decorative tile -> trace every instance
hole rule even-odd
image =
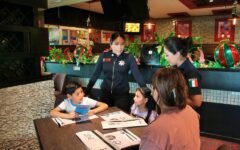
[[[240,106],[240,92],[225,91],[221,90],[203,89],[202,88],[203,101],[207,102],[218,103],[225,104],[236,105]],[[76,80],[76,78],[82,83],[83,83],[83,86],[86,87],[89,81],[89,78],[82,78],[76,77],[71,77],[71,80]],[[130,89],[130,93],[135,93],[136,89],[137,88],[139,87],[137,83],[133,82],[129,82]],[[98,79],[96,83],[93,88],[98,89],[100,89],[100,86],[102,82],[102,79]],[[150,88],[150,84],[147,84],[147,87]]]

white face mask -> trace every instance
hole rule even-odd
[[[124,49],[125,43],[124,39],[120,37],[117,37],[110,46],[111,46],[111,48],[113,52],[114,53],[118,56],[122,53]]]

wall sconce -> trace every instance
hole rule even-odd
[[[238,2],[239,1],[235,0],[233,4],[232,10],[232,14],[233,24],[235,27],[237,20],[238,16],[237,15],[237,6]]]
[[[147,25],[147,26],[149,30],[153,28],[152,27],[156,24],[149,22],[147,22],[143,25]]]
[[[221,35],[222,40],[225,36],[225,34],[223,32]]]
[[[176,20],[172,20],[172,26],[176,27],[175,26],[176,24]]]
[[[88,28],[88,32],[91,33],[92,31],[92,29],[90,28]]]

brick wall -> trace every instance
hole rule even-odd
[[[183,18],[173,18],[176,20],[192,20],[192,36],[199,36],[203,37],[203,43],[206,44],[218,44],[218,42],[214,42],[215,24],[215,19],[218,18],[226,18],[230,16],[197,16],[199,17]],[[173,19],[157,19],[156,22],[156,29],[157,33],[161,35],[162,34],[168,35],[171,31],[175,31],[175,28],[172,23]],[[236,25],[235,28],[235,43],[240,43],[240,21],[238,20]]]

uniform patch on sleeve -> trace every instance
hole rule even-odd
[[[111,60],[111,58],[105,58],[104,57],[103,62],[110,62]]]
[[[199,86],[198,81],[198,79],[196,78],[190,78],[192,79],[188,79],[188,83],[189,87],[198,87]]]

